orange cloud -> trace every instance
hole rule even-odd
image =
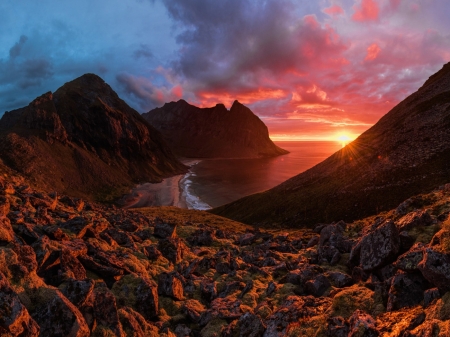
[[[368,47],[367,50],[367,54],[364,60],[367,61],[371,61],[377,58],[377,57],[381,51],[381,48],[375,43],[374,43]]]
[[[360,6],[354,6],[353,8],[355,11],[352,17],[353,20],[362,22],[367,21],[377,21],[378,19],[379,13],[379,9],[378,4],[374,1],[376,0],[362,0],[360,4]]]

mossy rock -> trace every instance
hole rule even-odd
[[[355,310],[359,309],[371,314],[375,308],[375,299],[374,301],[375,294],[372,290],[358,285],[354,285],[347,288],[338,293],[333,299],[332,305],[330,309],[329,315],[332,317],[341,316],[347,319],[353,314]]]

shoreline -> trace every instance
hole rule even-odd
[[[190,170],[185,174],[178,175],[164,179],[161,183],[145,183],[134,187],[130,192],[121,199],[122,207],[123,209],[150,207],[155,206],[173,206],[186,209],[206,210],[211,208],[208,204],[204,202],[190,191],[190,189],[192,182],[189,178],[194,174]],[[201,160],[184,159],[182,163],[191,167],[199,163]]]

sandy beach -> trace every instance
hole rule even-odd
[[[125,208],[137,208],[151,206],[174,206],[182,208],[188,208],[184,199],[183,201],[181,190],[179,184],[184,175],[177,175],[177,176],[166,178],[163,182],[154,184],[150,183],[141,184],[132,189],[131,193],[123,198],[122,201]]]
[[[207,204],[203,202],[197,197],[190,192],[192,182],[190,178],[193,173],[189,171],[189,172],[183,175],[179,175],[164,179],[162,183],[147,183],[139,185],[132,189],[130,193],[122,198],[121,203],[124,208],[137,208],[153,206],[175,206],[180,208],[193,209],[210,209],[211,207]],[[200,160],[183,160],[183,164],[190,166],[198,164]]]

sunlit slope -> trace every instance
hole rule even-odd
[[[415,194],[429,192],[436,186],[450,181],[450,63],[433,76],[416,92],[397,105],[376,124],[353,142],[324,161],[307,171],[294,177],[274,188],[263,193],[250,196],[212,210],[213,213],[251,224],[307,227],[319,222],[329,222],[343,219],[349,221],[395,207],[398,203]]]

